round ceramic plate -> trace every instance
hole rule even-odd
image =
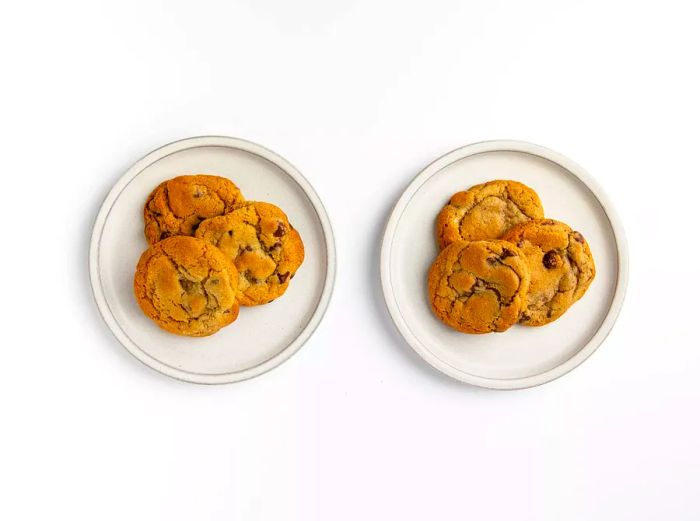
[[[610,202],[596,183],[581,167],[556,152],[529,143],[509,141],[493,141],[469,145],[451,152],[432,163],[413,180],[398,201],[388,221],[381,250],[381,271],[383,290],[389,311],[400,333],[416,352],[437,369],[459,380],[479,386],[500,389],[515,389],[535,386],[552,380],[570,371],[592,354],[611,330],[622,305],[628,277],[627,251],[622,226]],[[454,193],[496,178],[524,182],[539,194],[547,217],[563,221],[582,233],[589,242],[596,264],[597,274],[587,293],[558,320],[543,327],[514,326],[505,332],[483,335],[470,335],[457,332],[442,323],[433,315],[427,296],[427,272],[438,252],[434,235],[435,218]]]
[[[89,255],[90,277],[97,305],[109,328],[126,349],[147,365],[167,375],[190,382],[211,384],[234,382],[260,375],[285,361],[306,342],[320,322],[330,300],[334,279],[336,258],[330,221],[320,200],[307,180],[288,162],[273,152],[253,143],[228,137],[196,137],[169,144],[152,152],[132,166],[110,191],[99,212],[93,231]],[[179,336],[164,331],[142,313],[133,295],[133,276],[138,259],[147,246],[143,233],[143,206],[148,195],[160,182],[176,176],[191,173],[208,173],[231,178],[247,199],[267,201],[281,207],[302,237],[305,247],[305,260],[285,294],[270,304],[254,307],[241,307],[238,320],[210,337],[198,338]]]

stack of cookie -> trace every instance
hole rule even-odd
[[[518,182],[497,180],[478,185],[454,195],[438,215],[436,226],[437,243],[441,250],[429,271],[428,289],[431,306],[436,316],[447,325],[461,332],[476,334],[504,331],[517,322],[529,326],[541,326],[557,319],[586,292],[595,275],[595,266],[589,247],[582,235],[563,223],[544,218],[544,211],[538,195],[534,190]]]
[[[175,334],[191,336],[209,336],[237,319],[240,305],[253,306],[269,303],[284,293],[304,258],[304,247],[300,236],[281,209],[266,202],[246,201],[237,186],[227,178],[210,175],[184,175],[165,181],[155,188],[148,198],[144,207],[145,235],[150,246],[142,255],[138,263],[134,280],[134,289],[137,300],[144,313],[162,328]]]

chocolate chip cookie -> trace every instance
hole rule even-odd
[[[428,290],[430,302],[435,315],[447,325],[461,332],[475,334],[504,331],[517,322],[524,304],[530,281],[530,275],[524,255],[515,245],[504,241],[492,240],[488,241],[457,241],[442,250],[430,269],[428,277]]]
[[[282,210],[271,204],[263,202],[250,202],[243,206],[224,216],[212,218],[202,222],[196,232],[196,237],[203,239],[219,248],[235,265],[239,273],[239,300],[243,306],[252,306],[270,302],[284,293],[304,258],[304,247],[299,233],[295,230]]]
[[[181,235],[193,236],[200,222],[206,219],[230,212],[245,200],[235,184],[227,178],[211,175],[183,175],[166,181],[157,186],[149,196],[144,207],[145,235],[149,244],[153,244],[167,237]]]
[[[543,207],[535,191],[523,184],[515,181],[496,180],[475,186],[467,190],[454,194],[447,205],[439,213],[436,224],[436,236],[438,245],[441,249],[458,240],[472,240],[499,239],[510,227],[525,221],[544,217]]]
[[[531,281],[526,305],[520,318],[522,324],[530,326],[540,326],[556,320],[575,302],[582,297],[595,277],[595,264],[589,247],[583,236],[564,223],[548,219],[525,222],[509,230],[502,238],[520,247],[526,257],[531,274]]]
[[[238,317],[239,307],[236,299],[238,276],[236,268],[224,254],[208,242],[188,236],[177,236],[165,239],[153,245],[143,253],[138,263],[134,280],[134,289],[137,300],[143,312],[163,329],[176,334],[190,336],[206,336],[233,322]]]

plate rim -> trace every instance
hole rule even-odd
[[[217,135],[203,135],[180,139],[166,144],[153,150],[135,162],[122,174],[109,191],[100,206],[92,230],[88,254],[89,279],[94,300],[100,314],[112,334],[127,351],[139,361],[162,374],[184,382],[200,384],[222,384],[238,382],[264,374],[288,360],[309,340],[322,321],[330,303],[334,289],[337,267],[337,258],[335,240],[332,225],[326,209],[314,188],[295,166],[275,152],[254,142],[239,138]],[[173,367],[150,356],[135,344],[124,332],[109,308],[100,277],[99,248],[106,221],[113,206],[126,186],[147,167],[166,156],[188,149],[207,146],[218,146],[242,150],[256,155],[274,164],[297,183],[309,200],[319,219],[325,240],[326,271],[322,291],[316,308],[307,323],[295,338],[279,353],[259,364],[241,371],[216,374],[193,373]]]
[[[569,158],[551,149],[525,141],[500,139],[476,142],[455,149],[437,158],[420,171],[409,183],[393,207],[385,225],[380,254],[380,275],[385,304],[396,329],[406,342],[420,357],[437,370],[457,380],[480,387],[499,390],[516,390],[538,386],[552,381],[563,376],[580,365],[596,351],[611,331],[618,317],[624,301],[629,277],[629,253],[623,225],[611,201],[598,183],[585,169]],[[617,278],[613,297],[606,315],[598,329],[584,346],[571,357],[554,367],[536,375],[509,379],[490,378],[471,374],[461,371],[441,359],[424,346],[411,331],[400,312],[393,290],[391,279],[391,251],[397,226],[411,199],[424,183],[447,166],[461,159],[484,152],[521,152],[545,159],[562,167],[586,186],[598,201],[610,223],[617,250]]]

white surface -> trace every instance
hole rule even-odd
[[[137,358],[149,366],[167,375],[190,382],[211,384],[230,383],[260,375],[284,362],[302,346],[318,326],[327,308],[332,291],[336,262],[332,230],[325,209],[307,180],[282,157],[257,144],[228,137],[193,137],[163,146],[136,162],[117,182],[100,208],[92,235],[90,247],[90,280],[98,307],[112,333]],[[144,202],[153,189],[164,181],[180,174],[211,173],[232,179],[248,200],[269,202],[282,208],[304,241],[305,258],[284,296],[265,306],[243,307],[235,323],[206,338],[179,337],[163,331],[143,314],[134,298],[133,289],[134,268],[147,245],[143,232],[142,214]]]
[[[609,333],[617,317],[624,298],[628,277],[628,254],[624,233],[613,205],[586,171],[574,162],[558,153],[534,144],[514,141],[488,141],[465,146],[438,158],[416,176],[398,200],[390,215],[383,238],[381,254],[381,280],[387,307],[400,333],[416,352],[437,369],[459,380],[484,387],[498,389],[519,389],[543,384],[563,375],[577,366],[592,354]],[[561,318],[545,327],[513,327],[503,334],[465,335],[444,325],[433,315],[427,296],[427,274],[438,252],[435,237],[435,218],[452,195],[474,185],[496,179],[507,179],[519,181],[533,188],[539,195],[547,216],[563,221],[584,234],[594,254],[597,275],[584,297]]]
[[[15,520],[286,520],[431,519],[696,521],[700,516],[697,492],[700,479],[700,366],[697,259],[698,130],[700,90],[698,13],[693,2],[449,1],[420,2],[339,1],[173,1],[67,2],[8,3],[0,17],[3,214],[6,236],[2,249],[2,353],[0,455],[0,518]],[[602,348],[568,376],[531,390],[508,392],[480,390],[449,379],[426,365],[397,335],[382,303],[378,262],[381,233],[392,205],[413,177],[434,158],[466,143],[498,138],[526,140],[552,148],[580,163],[606,190],[623,220],[630,249],[630,285],[620,317]],[[90,229],[104,196],[130,164],[164,142],[203,133],[242,136],[275,150],[302,171],[318,192],[334,224],[339,268],[331,307],[311,340],[290,360],[261,377],[228,386],[194,386],[163,377],[139,363],[118,344],[100,318],[90,292],[86,262]]]

